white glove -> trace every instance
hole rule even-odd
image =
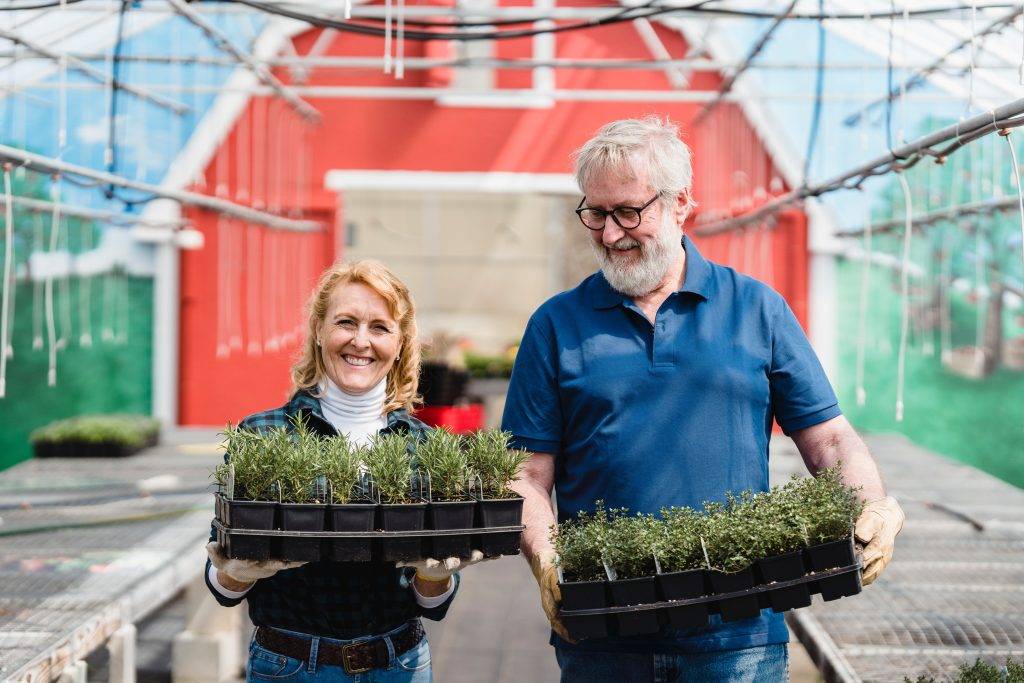
[[[441,560],[430,558],[405,562],[398,562],[396,566],[412,567],[416,568],[416,575],[423,580],[435,582],[447,582],[454,573],[468,566],[497,558],[485,558],[481,550],[473,550],[469,559],[461,559],[457,557],[451,557]]]
[[[207,552],[214,567],[236,581],[246,583],[251,583],[261,579],[268,578],[283,570],[296,568],[307,563],[305,562],[292,562],[273,560],[260,561],[256,560],[232,559],[226,557],[223,550],[217,542],[211,542],[206,545]]]

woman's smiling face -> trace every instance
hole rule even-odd
[[[394,318],[385,299],[365,284],[349,282],[338,285],[331,294],[330,301],[319,335],[320,351],[328,377],[341,389],[351,394],[362,394],[377,385],[388,373],[396,361],[401,345],[401,335],[398,322]]]

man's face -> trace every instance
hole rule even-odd
[[[656,289],[678,256],[681,229],[675,222],[672,210],[665,208],[664,200],[658,199],[643,211],[640,225],[628,230],[621,228],[609,215],[606,219],[604,229],[590,231],[591,247],[606,278],[613,288],[628,296],[642,296]],[[587,185],[585,206],[609,211],[620,206],[642,207],[656,192],[648,183],[644,174],[636,173],[637,178],[630,179],[614,173],[606,173],[594,178]]]

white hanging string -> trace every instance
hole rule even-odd
[[[863,220],[864,226],[864,250],[861,273],[858,316],[858,332],[855,380],[855,391],[857,406],[864,406],[866,402],[866,390],[864,384],[864,376],[867,336],[867,312],[872,260],[872,220],[870,203],[865,197],[862,205],[864,212]],[[859,134],[862,156],[866,156],[869,147],[867,125],[867,117],[862,115],[859,128]],[[862,89],[867,92],[867,74],[866,65],[861,70]]]
[[[57,344],[59,350],[63,350],[69,346],[72,335],[70,280],[70,265],[61,275],[58,281],[58,303],[60,319],[60,331]],[[70,231],[68,221],[65,219],[65,229],[60,232],[60,250],[67,255],[70,263],[71,254],[70,245]]]
[[[33,350],[41,350],[44,344],[43,337],[44,316],[43,309],[43,283],[33,276],[33,341],[32,346]],[[43,217],[41,212],[34,212],[34,227],[33,252],[45,252],[45,245]]]
[[[279,304],[279,290],[275,288],[269,288],[270,295],[264,303],[263,312],[264,332],[263,336],[264,344],[264,352],[276,352],[279,347],[277,337],[277,326],[276,321]],[[266,242],[262,251],[264,262],[262,270],[266,275],[265,282],[274,283],[278,282],[275,256],[278,250],[277,239],[277,231],[268,230],[264,232]]]
[[[943,364],[948,364],[952,357],[952,341],[951,337],[952,327],[951,295],[952,289],[952,268],[951,249],[953,230],[949,226],[944,230],[941,256],[942,260],[941,268],[942,272],[943,294],[940,313],[940,356]]]
[[[404,0],[398,0],[398,6],[397,30],[396,51],[396,70],[395,75],[396,79],[401,80],[404,78],[404,34],[405,28],[404,5]]]
[[[53,285],[53,276],[51,272],[46,274],[44,294],[45,298],[45,312],[49,358],[47,382],[49,386],[56,386],[57,380],[56,360],[57,350],[56,328],[54,316]],[[57,248],[61,217],[60,176],[56,175],[52,180],[50,188],[52,207],[49,252],[54,253]]]
[[[79,325],[81,329],[79,340],[79,347],[92,347],[91,322],[91,286],[92,278],[88,276],[82,276],[79,282]],[[82,223],[82,234],[81,243],[83,252],[88,252],[92,250],[92,224],[86,221]]]
[[[255,225],[247,225],[246,262],[246,318],[248,331],[247,336],[248,341],[247,348],[247,354],[254,357],[262,354],[262,343],[261,312],[263,308],[260,296],[261,270],[262,261],[261,250],[262,228]]]
[[[227,227],[230,248],[229,255],[229,295],[230,301],[228,323],[228,346],[233,351],[241,351],[243,347],[242,338],[241,295],[242,280],[241,257],[244,246],[244,236],[237,222],[229,219]]]
[[[909,267],[912,231],[912,215],[913,209],[910,189],[902,170],[898,170],[896,175],[902,189],[905,203],[905,218],[903,248],[901,268],[901,290],[902,302],[901,329],[898,356],[895,418],[897,422],[902,422],[904,417],[904,396],[907,341],[909,322]]]
[[[981,216],[976,216],[974,224],[974,233],[976,314],[975,319],[976,324],[975,335],[975,361],[976,367],[980,367],[985,361],[984,356],[984,337],[987,309],[987,296],[985,292],[986,283],[985,266],[982,251],[984,246],[982,232],[983,225]],[[981,147],[978,143],[972,146],[971,167],[971,194],[973,203],[980,201],[981,193],[981,168],[983,161],[980,153]]]
[[[933,292],[940,276],[936,270],[933,257],[929,263],[929,267],[926,274],[927,290],[925,307],[921,307],[921,331],[923,338],[922,350],[925,355],[930,357],[934,356],[935,351],[934,342],[934,333],[933,312],[931,308]],[[937,163],[930,163],[926,168],[925,174],[926,176],[921,198],[922,212],[927,213],[931,211]]]
[[[1010,136],[1010,130],[1008,129],[999,132],[1005,138],[1010,151],[1013,176],[1018,192],[1018,201],[1021,224],[1022,250],[1022,259],[1024,259],[1024,189],[1022,189],[1022,181],[1016,151]]]
[[[113,319],[116,302],[115,284],[114,280],[115,276],[113,270],[104,273],[102,281],[101,337],[102,341],[107,344],[113,344],[116,338]]]
[[[345,0],[344,9],[344,18],[347,20],[351,18],[352,8],[352,0]]]
[[[240,117],[236,132],[235,141],[236,191],[236,201],[243,203],[249,201],[249,190],[251,170],[249,157],[250,131],[250,104]]]
[[[127,345],[129,337],[130,295],[130,278],[126,269],[122,269],[118,272],[116,281],[118,298],[117,321],[117,327],[114,340],[117,345]]]
[[[392,0],[385,0],[385,29],[384,52],[384,65],[383,72],[389,75],[392,71]]]
[[[4,349],[0,356],[0,399],[6,396],[6,382],[7,350],[11,331],[9,324],[8,310],[11,305],[11,288],[16,285],[12,276],[14,249],[13,216],[13,194],[11,184],[11,176],[12,166],[9,162],[3,164],[4,193],[5,201],[5,238],[2,303],[0,303],[0,349]]]

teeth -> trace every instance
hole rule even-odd
[[[347,355],[343,357],[347,362],[353,365],[362,366],[369,365],[372,361],[371,359],[361,358]]]

